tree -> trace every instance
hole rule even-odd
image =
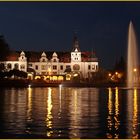
[[[118,61],[116,61],[114,68],[115,71],[119,71],[124,72],[126,71],[126,63],[123,57],[121,56],[120,60]]]
[[[10,51],[9,45],[7,44],[5,40],[3,35],[0,35],[0,61],[1,61],[5,60]]]

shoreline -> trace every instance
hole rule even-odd
[[[41,80],[37,81],[39,80],[34,80],[30,81],[32,80],[16,79],[0,79],[0,87],[6,87],[4,88],[11,87],[18,87],[16,88],[20,87],[18,88],[23,87],[27,87],[25,88],[29,87],[29,86],[34,88],[35,87],[59,87],[61,85],[64,87],[101,87],[99,88],[104,87],[102,88],[107,87],[123,87],[126,85],[123,83],[119,83],[103,82],[105,83],[101,82],[100,83],[98,82],[99,83],[85,82],[58,82],[60,83],[56,82],[48,82]]]

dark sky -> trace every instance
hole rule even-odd
[[[3,34],[11,49],[15,50],[36,51],[71,51],[72,47],[73,33],[77,31],[78,38],[80,43],[80,47],[81,51],[90,51],[95,50],[96,54],[100,61],[100,65],[105,68],[112,68],[116,60],[122,56],[126,57],[127,42],[128,26],[131,19],[136,31],[137,38],[139,44],[140,36],[140,2],[87,2],[24,2],[0,2],[0,34]]]

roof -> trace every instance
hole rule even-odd
[[[71,59],[71,52],[51,52],[53,51],[46,52],[41,53],[43,52],[41,52],[27,51],[23,52],[25,53],[25,57],[27,57],[27,61],[30,62],[39,62],[41,57],[42,56],[46,55],[47,59],[50,60],[52,59],[52,56],[57,54],[58,59],[59,57],[59,62],[68,63],[70,63]],[[82,61],[85,62],[94,61],[98,61],[97,56],[96,58],[95,52],[83,51],[85,52],[81,52]],[[18,61],[18,59],[21,53],[21,50],[20,52],[18,51],[14,51],[16,52],[12,52],[8,55],[6,60],[9,61]]]
[[[8,61],[18,61],[18,57],[20,56],[20,53],[16,52],[10,52],[6,59]]]

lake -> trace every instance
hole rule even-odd
[[[140,138],[140,90],[135,88],[133,89],[117,88],[87,88],[65,87],[61,86],[59,87],[54,87],[32,88],[33,87],[25,88],[5,88],[1,89],[0,98],[0,127],[1,129],[0,134],[0,138],[62,138],[85,138],[83,139],[90,138]]]

